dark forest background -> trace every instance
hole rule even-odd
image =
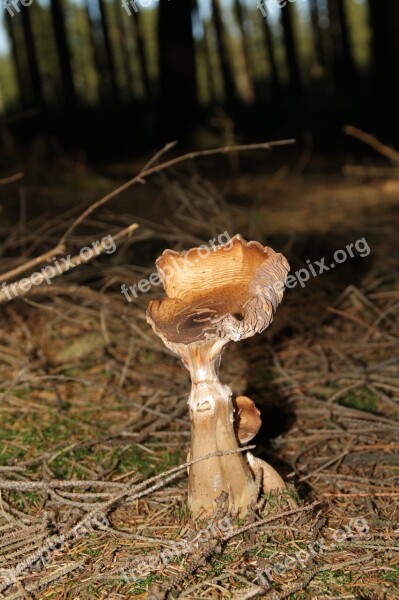
[[[280,10],[277,1],[263,0],[263,7],[251,0],[136,0],[137,13],[129,4],[130,16],[119,0],[83,0],[78,3],[63,0],[33,1],[31,6],[3,9],[3,26],[7,35],[9,52],[0,56],[0,133],[9,132],[21,143],[26,143],[39,134],[48,133],[57,137],[66,148],[83,148],[94,158],[116,157],[151,149],[157,144],[174,139],[198,147],[278,137],[311,137],[314,147],[320,151],[336,149],[343,125],[348,122],[373,132],[393,144],[399,142],[399,0],[291,0]]]

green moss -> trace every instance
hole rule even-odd
[[[133,584],[128,582],[125,585],[122,589],[129,595],[137,595],[146,593],[150,584],[160,580],[159,576],[150,573],[147,577],[139,578],[134,581]]]
[[[156,356],[153,351],[147,350],[142,350],[144,351],[140,352],[139,359],[142,364],[152,364],[156,358]]]
[[[186,503],[182,503],[175,507],[173,513],[176,518],[179,522],[185,522],[190,516],[190,512],[187,504]]]
[[[392,582],[399,584],[399,567],[397,567],[387,572],[383,572],[382,574],[382,578],[387,581]]]
[[[171,451],[164,449],[161,453],[161,460],[159,466],[161,470],[167,470],[172,468],[181,464],[181,450]]]
[[[5,493],[7,500],[10,504],[20,510],[33,514],[37,512],[41,505],[42,499],[41,495],[37,492],[23,492],[11,491]]]
[[[70,468],[70,459],[65,456],[66,455],[61,455],[56,458],[52,463],[52,470],[56,479],[65,479],[70,476],[71,469]]]
[[[215,576],[222,575],[225,570],[232,562],[236,560],[235,555],[224,553],[211,561],[211,565],[213,569]]]
[[[102,372],[102,373],[107,379],[112,380],[115,378],[115,373],[110,369],[104,369]]]
[[[90,555],[88,556],[95,557],[101,554],[101,550],[97,549],[90,548],[86,548],[83,554]]]
[[[12,396],[20,398],[29,398],[29,394],[31,394],[32,390],[33,389],[29,386],[27,386],[22,388],[13,390],[11,393]]]
[[[0,452],[0,466],[8,466],[19,460],[22,460],[25,456],[25,449],[9,445],[4,449]]]
[[[132,446],[119,453],[119,464],[116,471],[119,474],[123,474],[131,471],[135,469],[145,476],[150,476],[155,474],[154,463],[153,465],[154,457],[143,451],[140,451],[136,446]]]
[[[366,387],[364,387],[357,390],[350,392],[345,396],[339,400],[339,404],[352,408],[360,410],[372,412],[376,410],[377,402],[377,395]]]

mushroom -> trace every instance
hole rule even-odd
[[[239,234],[225,244],[211,247],[201,246],[180,254],[167,249],[155,262],[167,296],[163,299],[150,302],[147,311],[147,320],[169,349],[178,354],[190,373],[192,385],[189,401],[191,432],[191,461],[213,454],[219,454],[191,464],[189,472],[189,507],[194,517],[207,517],[214,514],[221,492],[228,493],[228,510],[243,515],[256,500],[258,491],[254,476],[260,467],[267,471],[265,492],[284,487],[284,482],[272,467],[253,457],[248,458],[239,448],[239,441],[246,442],[256,434],[260,425],[260,418],[252,400],[238,396],[234,405],[230,388],[220,382],[218,374],[222,351],[228,342],[247,338],[267,328],[282,297],[289,266],[284,256],[254,241],[246,242]],[[223,451],[233,451],[228,454],[220,455]],[[234,426],[236,420],[237,435]]]
[[[237,396],[233,401],[235,421],[235,429],[236,435],[240,444],[247,444],[258,432],[262,423],[259,410],[256,407],[253,401],[249,398],[245,396]]]

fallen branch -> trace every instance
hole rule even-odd
[[[367,145],[373,148],[377,152],[390,160],[394,163],[399,165],[399,152],[388,146],[379,141],[376,137],[361,130],[355,127],[347,125],[343,128],[343,132],[348,135],[354,137],[362,142]]]
[[[394,497],[399,496],[399,492],[374,492],[368,491],[370,492],[344,493],[346,492],[323,492],[321,495],[328,498],[336,498],[340,497],[345,498],[354,498],[363,497],[367,498],[378,497]]]
[[[54,256],[58,256],[65,253],[65,247],[63,244],[59,244],[52,249],[33,259],[5,273],[0,275],[0,283],[5,281],[8,279],[13,278],[27,271],[41,263],[46,261]]]
[[[267,517],[263,519],[242,527],[237,528],[227,534],[223,537],[223,541],[227,541],[238,535],[262,526],[279,519],[296,514],[304,512],[314,510],[312,509],[321,504],[322,504],[322,501],[314,501],[314,502],[304,506],[296,508],[274,515]]]
[[[24,175],[22,172],[21,172],[11,176],[10,176],[6,178],[0,179],[0,185],[5,185],[23,179]]]
[[[125,499],[136,500],[168,484],[189,466],[212,457],[244,452],[254,448],[254,446],[246,446],[238,449],[216,452],[188,462],[149,478],[140,483],[132,483],[122,484],[122,489],[108,500],[100,503],[83,517],[70,529],[61,531],[59,535],[55,535],[49,538],[41,548],[35,550],[28,555],[10,571],[17,572],[19,577],[24,571],[29,571],[30,565],[34,563],[39,555],[52,548],[54,543],[58,543],[62,535],[64,542],[72,537],[73,533],[91,522],[96,515],[100,512],[105,515],[118,503]],[[51,485],[50,481],[30,482],[24,482],[9,480],[0,480],[0,489],[25,491],[35,489],[42,489],[46,491]],[[5,582],[0,583],[0,594],[9,587],[11,583]],[[63,487],[71,483],[67,481],[57,481],[56,486]],[[96,481],[91,485],[116,483]],[[76,485],[84,483],[81,479],[73,482]],[[285,512],[280,516],[285,516]]]
[[[367,165],[368,166],[360,165],[345,165],[342,170],[343,174],[347,176],[359,177],[378,178],[392,178],[392,167],[379,167]]]
[[[83,264],[86,264],[106,250],[100,242],[96,247],[96,253],[86,258],[78,254],[66,261],[63,265],[59,265],[59,271],[54,273],[52,278],[56,278],[62,275],[66,272],[74,268]],[[22,297],[28,294],[32,288],[25,290],[21,289],[20,284],[22,280],[19,280],[7,285],[3,283],[2,289],[0,291],[0,304],[7,302],[17,297]],[[138,228],[138,224],[132,224],[114,236],[112,240],[117,241],[129,235]],[[14,289],[18,288],[18,293],[11,299],[7,293],[9,289]],[[38,257],[29,263],[37,264],[42,257]],[[42,284],[35,289],[38,290],[45,290],[47,287]],[[15,271],[10,271],[10,273],[14,273]],[[58,247],[62,247],[59,243]],[[47,256],[50,253],[46,253]]]
[[[154,155],[137,175],[91,205],[84,211],[79,216],[71,225],[54,248],[27,262],[1,275],[0,276],[0,283],[27,271],[54,256],[64,254],[66,250],[66,242],[69,236],[76,228],[80,224],[98,208],[102,206],[115,197],[128,189],[137,183],[145,183],[145,179],[151,175],[160,172],[187,161],[203,156],[213,156],[219,154],[263,149],[270,150],[274,147],[296,143],[294,139],[288,139],[265,143],[242,145],[228,146],[207,150],[190,152],[155,166],[152,165],[164,154],[173,148],[177,142],[172,142],[168,144]],[[10,300],[2,289],[0,292],[0,304]],[[6,180],[0,180],[0,182],[9,182],[15,178],[15,180],[22,178],[24,174],[20,173]],[[21,291],[17,296],[23,296],[30,292]],[[14,281],[11,285],[20,283]],[[121,237],[123,232],[117,236]]]
[[[295,139],[288,139],[265,143],[242,145],[228,146],[207,150],[190,152],[155,166],[151,166],[160,156],[168,151],[176,145],[176,141],[168,144],[155,155],[135,177],[129,180],[90,206],[75,220],[62,237],[59,243],[64,244],[75,228],[97,209],[121,193],[125,191],[137,183],[145,183],[145,179],[151,175],[160,172],[187,161],[200,157],[207,157],[222,154],[262,149],[266,150],[270,150],[274,147],[293,144],[295,143]]]

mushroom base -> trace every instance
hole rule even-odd
[[[216,456],[198,462],[190,466],[189,473],[189,507],[195,517],[207,517],[215,513],[218,499],[223,491],[228,494],[228,510],[243,515],[256,500],[257,491],[255,481],[245,455],[240,452],[228,455]],[[234,429],[233,408],[230,389],[220,383],[213,368],[207,370],[208,377],[199,381],[193,381],[192,389],[189,401],[191,428],[191,447],[190,460],[195,460],[210,454],[223,451],[237,450],[239,446]]]

